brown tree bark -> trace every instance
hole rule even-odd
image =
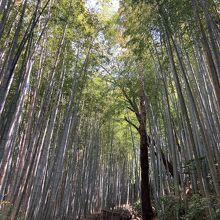
[[[151,203],[150,192],[149,173],[149,168],[148,149],[149,145],[147,135],[145,126],[142,125],[144,124],[141,124],[139,129],[140,139],[140,155],[141,175],[141,192],[142,212],[142,219],[144,220],[148,220],[153,219],[154,215]]]
[[[154,215],[152,207],[150,193],[149,172],[149,167],[148,150],[150,143],[149,144],[150,139],[148,137],[146,129],[146,109],[145,102],[146,100],[144,88],[144,81],[143,77],[140,77],[140,99],[139,114],[139,119],[138,119],[140,124],[139,128],[140,140],[140,155],[141,175],[141,191],[142,211],[142,219],[145,220],[149,220],[153,219]]]
[[[131,99],[123,88],[122,87],[122,91],[124,95],[131,107],[130,109],[134,112],[138,120],[139,124],[139,126],[137,126],[130,121],[128,120],[130,119],[125,118],[126,121],[136,128],[139,133],[140,137],[140,155],[141,177],[141,197],[142,215],[142,219],[145,220],[150,220],[154,218],[154,213],[152,208],[150,192],[149,170],[149,166],[148,149],[150,145],[150,141],[151,141],[148,135],[147,136],[146,123],[146,99],[144,81],[144,76],[142,75],[142,71],[141,69],[139,78],[140,82],[139,109],[136,103]]]

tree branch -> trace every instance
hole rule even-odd
[[[126,122],[127,122],[131,125],[139,132],[139,128],[125,116],[124,118]]]
[[[135,102],[133,101],[132,100],[128,95],[125,90],[125,89],[121,87],[122,92],[125,97],[127,100],[131,107],[132,108],[128,108],[135,113],[138,120],[140,123],[140,114],[137,106]]]

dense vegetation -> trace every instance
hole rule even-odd
[[[89,213],[99,212],[103,208],[110,209],[130,203],[135,209],[142,208],[142,220],[159,219],[220,219],[220,45],[220,2],[215,0],[121,0],[117,13],[109,1],[103,0],[92,10],[84,0],[0,0],[0,219],[35,219],[39,220],[60,219],[78,219]]]

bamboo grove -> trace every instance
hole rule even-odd
[[[96,213],[105,208],[112,209],[128,204],[134,207],[142,207],[142,220],[157,218],[162,219],[220,219],[220,167],[220,49],[220,32],[219,1],[213,0],[121,0],[119,10],[113,13],[111,7],[112,1],[98,1],[101,6],[99,10],[88,8],[88,1],[78,0],[0,0],[0,219],[35,219],[39,220],[60,219],[79,219],[89,213]]]

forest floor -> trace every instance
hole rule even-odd
[[[91,214],[79,220],[128,220],[132,219],[135,220],[139,220],[141,219],[139,215],[131,209],[125,209],[109,210],[104,209],[99,213],[97,213]]]

